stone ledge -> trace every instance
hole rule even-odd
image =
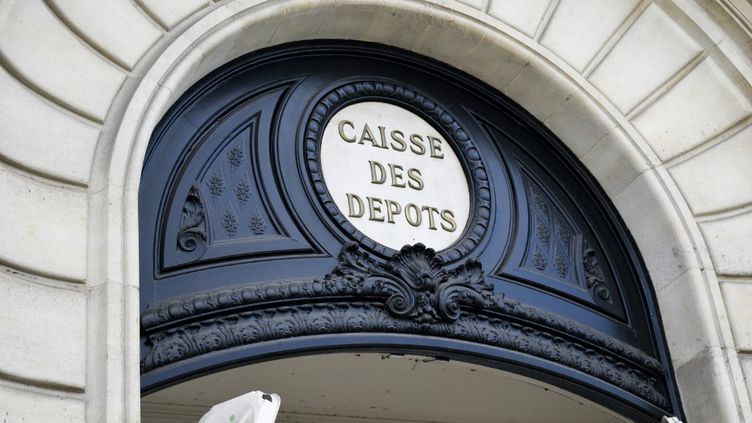
[[[687,421],[700,423],[719,422],[742,422],[740,412],[736,405],[736,393],[732,388],[733,384],[725,361],[723,352],[717,348],[707,348],[683,365],[675,369],[676,376],[678,381],[684,409],[688,417]]]
[[[0,384],[0,417],[4,422],[45,423],[52,421],[62,423],[80,423],[85,421],[85,403],[83,399],[63,394],[55,394],[54,391],[46,393],[24,389],[20,386],[11,386],[4,384]]]
[[[752,276],[752,262],[750,258],[752,254],[752,210],[730,217],[701,223],[700,227],[707,243],[716,271],[720,275]]]
[[[82,390],[85,384],[86,330],[86,291],[71,288],[68,284],[58,287],[48,283],[36,283],[21,279],[9,269],[5,269],[0,275],[0,309],[3,315],[3,323],[0,327],[0,358],[0,372],[12,378],[27,381],[37,381],[40,386],[56,386]]]
[[[75,282],[83,282],[86,276],[87,230],[87,193],[82,191],[44,183],[15,171],[0,164],[0,196],[3,200],[0,204],[0,230],[7,242],[0,245],[0,262],[32,272],[58,279]]]
[[[737,351],[752,354],[752,303],[752,281],[737,282],[725,281],[721,280],[721,285],[722,291],[732,330]]]

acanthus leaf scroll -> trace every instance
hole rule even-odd
[[[613,303],[611,291],[606,281],[597,256],[596,250],[588,246],[586,241],[584,242],[583,255],[583,264],[585,272],[585,276],[586,288],[589,289],[593,297],[608,303]]]
[[[142,371],[148,371],[196,356],[237,346],[278,339],[327,333],[366,332],[398,332],[450,337],[522,352],[576,369],[626,390],[663,408],[669,405],[656,377],[665,371],[660,362],[632,346],[553,313],[494,292],[493,286],[486,281],[480,262],[471,257],[450,270],[435,251],[420,244],[404,247],[384,263],[374,260],[356,242],[343,245],[337,266],[323,278],[274,282],[262,285],[248,284],[149,305],[140,318],[150,349],[142,361]]]
[[[456,321],[460,316],[462,306],[482,307],[493,294],[493,287],[484,281],[483,271],[479,262],[475,259],[468,259],[461,265],[449,271],[444,269],[445,262],[433,250],[420,243],[410,246],[405,246],[385,264],[378,264],[370,260],[358,251],[356,243],[345,246],[340,258],[340,264],[335,271],[350,277],[355,276],[358,291],[362,294],[388,295],[385,305],[387,311],[396,317],[410,318],[422,324]]]
[[[204,206],[201,198],[199,189],[194,185],[190,189],[187,195],[182,211],[182,217],[177,237],[177,247],[184,252],[193,253],[200,258],[205,250],[207,238],[205,228],[205,217]]]

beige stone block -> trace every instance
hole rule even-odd
[[[726,308],[734,338],[734,342],[737,350],[752,353],[752,282],[722,282],[721,287]]]
[[[290,8],[287,15],[283,18],[275,17],[258,23],[265,27],[270,24],[274,26],[270,37],[266,37],[268,44],[272,45],[314,38],[328,39],[333,36],[327,36],[332,24],[331,19],[342,21],[342,16],[334,16],[329,18],[329,13],[336,13],[336,8],[325,9],[297,8]],[[377,12],[371,5],[364,5],[358,9],[366,14],[364,22],[354,19],[344,19],[345,31],[355,30],[363,35],[366,41],[372,39],[366,34],[375,32],[374,37],[384,36],[388,41],[395,37],[395,33],[401,33],[408,39],[415,41],[425,28],[426,22],[416,21],[415,25],[408,27],[404,25],[402,16],[407,12],[400,10],[394,10],[394,19],[389,19],[383,10]],[[239,44],[246,43],[242,35],[239,40]],[[376,22],[370,22],[368,18],[372,19]],[[325,19],[329,23],[323,23]]]
[[[452,65],[465,71],[469,66],[475,67],[474,61],[480,55],[488,55],[487,51],[480,51],[476,48],[486,34],[480,31],[472,31],[457,25],[451,19],[428,21],[425,29],[419,38],[415,46],[415,50],[420,53]],[[401,36],[397,32],[394,36]]]
[[[711,59],[706,59],[669,91],[633,120],[634,124],[662,160],[670,159],[712,138],[749,114],[752,109],[749,100],[744,97]]]
[[[35,86],[74,109],[101,122],[107,113],[111,102],[125,78],[125,73],[103,59],[87,47],[68,30],[50,11],[41,1],[20,1],[14,3],[0,31],[0,50],[10,64],[21,74]]]
[[[752,202],[752,127],[748,127],[739,133],[717,145],[669,169],[685,198],[695,214],[704,214],[722,210],[726,210]]]
[[[83,400],[65,394],[43,393],[24,389],[20,387],[4,385],[0,385],[0,416],[3,422],[44,423],[54,422],[65,423],[80,423],[85,421],[85,404]]]
[[[532,60],[533,56],[530,51],[521,47],[517,44],[511,42],[506,38],[495,32],[487,32],[476,48],[471,51],[467,60],[469,62],[466,66],[467,71],[473,75],[497,89],[502,90],[510,84],[520,73],[524,66]]]
[[[205,7],[209,4],[209,0],[142,0],[141,2],[153,15],[163,25],[169,28],[173,27],[193,13]]]
[[[635,0],[561,0],[542,38],[541,43],[556,53],[576,69],[582,71],[589,62],[618,28],[639,2]]]
[[[748,392],[752,393],[752,354],[739,354],[739,357],[744,376],[747,386]]]
[[[631,142],[621,129],[615,128],[581,159],[589,171],[593,174],[609,197],[613,198],[620,193],[642,173],[650,167],[649,163]]]
[[[527,63],[516,78],[502,92],[518,103],[529,112],[541,121],[546,121],[570,96],[578,89],[563,75],[551,70],[550,66],[539,59],[534,59]],[[581,122],[572,122],[573,126]]]
[[[484,2],[489,0],[459,0],[460,2],[479,10],[483,8],[484,4]]]
[[[719,347],[717,340],[715,315],[703,273],[699,270],[690,270],[657,291],[657,298],[663,321],[663,325],[673,364],[676,367],[683,365],[710,347]]]
[[[569,147],[576,156],[580,157],[592,149],[616,124],[586,95],[582,93],[576,93],[567,97],[544,123],[550,129]]]
[[[0,116],[0,155],[35,171],[78,184],[86,185],[89,180],[93,157],[99,133],[97,128],[52,105],[37,94],[22,85],[4,70],[0,68]]]
[[[752,211],[745,212],[728,218],[700,223],[700,227],[707,243],[716,272],[721,275],[752,275],[752,228]]]
[[[162,31],[141,12],[133,2],[117,0],[100,0],[96,1],[78,0],[50,0],[50,4],[82,34],[116,61],[125,67],[131,69],[147,50],[161,36]]]
[[[709,348],[681,366],[674,368],[679,388],[687,423],[700,422],[704,423],[715,422],[739,422],[738,410],[735,399],[735,393],[732,388],[733,384],[722,350],[715,348]]]
[[[488,8],[488,13],[509,25],[531,37],[535,34],[537,28],[551,0],[487,0],[490,2]]]
[[[375,20],[379,17],[380,8],[366,2],[360,3],[355,2],[354,4],[342,5],[330,4],[325,13],[320,16],[313,19],[320,24],[313,33],[309,34],[307,38],[315,37],[326,39],[352,39],[359,40],[368,31],[378,26],[379,22]],[[436,16],[436,25],[443,25],[441,17]],[[392,34],[392,38],[399,39],[401,31],[396,33]],[[425,26],[416,21],[418,28],[425,30]],[[286,19],[281,19],[282,26],[289,25]],[[292,24],[304,25],[303,21],[297,21]],[[409,42],[415,42],[419,39],[420,35]]]
[[[0,328],[0,358],[0,372],[27,379],[79,388],[83,388],[85,383],[86,339],[86,296],[85,292],[67,287],[57,287],[53,285],[27,281],[13,275],[12,271],[5,269],[0,275]]]
[[[171,103],[175,101],[196,82],[204,76],[228,62],[245,53],[268,46],[266,43],[276,23],[270,20],[259,25],[264,27],[259,29],[259,34],[246,34],[246,36],[228,40],[214,34],[204,43],[209,45],[199,49],[186,48],[180,61],[177,61],[176,69],[171,76],[180,75],[169,80],[160,81],[160,85],[168,89],[168,94],[172,98]],[[221,28],[218,32],[224,35],[226,33],[235,34],[234,27],[229,25]],[[257,42],[249,50],[240,50],[240,48],[251,42]],[[175,42],[185,42],[185,39],[179,39]],[[170,56],[171,61],[177,59]],[[178,81],[178,85],[174,85]],[[154,124],[158,123],[158,119]]]
[[[398,9],[384,9],[378,8],[373,16],[374,22],[367,25],[363,34],[363,40],[383,43],[398,46],[405,49],[414,50],[414,46],[431,22],[430,18],[416,13],[412,10]],[[316,25],[318,21],[315,17],[316,10],[307,9],[302,12],[312,17],[293,26],[301,28],[297,31],[303,33],[317,33],[311,30],[306,27]],[[282,31],[296,30],[292,27],[283,27]]]
[[[618,42],[590,76],[590,81],[610,99],[625,114],[693,59],[702,49],[688,34],[656,4],[652,4],[643,13]]]
[[[693,248],[680,218],[655,172],[649,171],[643,173],[614,199],[617,209],[635,240],[647,267],[656,290],[660,290],[664,286],[673,281],[688,270],[698,267]]]
[[[72,280],[81,281],[86,278],[86,233],[87,197],[85,192],[44,184],[16,173],[5,167],[0,167],[0,196],[3,200],[0,204],[0,232],[3,236],[4,242],[0,244],[0,259],[7,262],[41,273]]]

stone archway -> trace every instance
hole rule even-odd
[[[271,355],[302,354],[323,349],[425,349],[427,353],[487,361],[487,365],[547,374],[553,384],[577,383],[584,396],[598,395],[601,403],[646,422],[681,413],[659,321],[653,315],[657,307],[635,247],[601,190],[561,142],[518,106],[483,84],[435,60],[378,44],[317,40],[281,45],[239,58],[202,79],[169,110],[153,133],[141,177],[139,201],[141,324],[141,389],[146,393],[231,363],[253,362]],[[418,178],[400,185],[404,167]],[[351,185],[342,192],[331,189],[344,180]],[[326,147],[348,149],[326,157]],[[373,222],[372,232],[362,232],[363,222]],[[451,175],[463,179],[450,191]],[[380,219],[381,203],[390,215]],[[435,235],[456,237],[447,242]],[[390,231],[395,238],[378,238]],[[360,142],[348,134],[361,134]]]
[[[96,155],[104,164],[95,171],[93,180],[107,191],[94,197],[94,204],[109,203],[107,222],[91,223],[91,231],[108,228],[108,278],[124,285],[112,288],[113,301],[107,308],[108,326],[124,331],[107,342],[126,367],[125,382],[112,393],[125,399],[127,416],[137,409],[138,380],[134,342],[138,328],[123,324],[137,315],[136,198],[141,163],[151,129],[177,96],[204,74],[231,59],[255,49],[288,41],[313,38],[355,38],[397,46],[431,56],[468,72],[504,92],[540,119],[577,154],[610,194],[641,249],[657,291],[680,388],[685,398],[704,399],[702,407],[686,407],[691,420],[706,415],[733,420],[749,414],[749,403],[713,265],[735,272],[737,264],[718,259],[713,263],[690,205],[705,214],[736,207],[738,199],[720,199],[714,209],[702,209],[703,194],[685,194],[675,180],[698,166],[691,158],[744,128],[749,107],[739,97],[745,96],[723,72],[735,69],[723,50],[711,46],[721,35],[703,32],[687,15],[703,17],[691,6],[680,6],[666,2],[645,4],[625,14],[624,21],[632,20],[632,25],[615,24],[627,34],[636,21],[649,26],[651,20],[673,24],[672,30],[683,31],[674,20],[688,25],[698,52],[635,106],[618,96],[619,84],[639,83],[636,79],[610,82],[606,75],[596,87],[597,74],[586,65],[581,72],[553,52],[555,41],[545,47],[545,38],[515,28],[473,8],[457,3],[394,2],[371,5],[360,2],[307,4],[295,1],[270,4],[238,1],[223,4],[199,18],[160,53],[138,84],[124,89],[118,109],[124,111],[111,147],[104,146]],[[677,136],[687,144],[672,148],[662,131],[672,131],[672,124],[692,129],[692,110],[673,119],[661,107],[672,107],[671,101],[681,101],[687,78],[705,77],[712,88],[721,87],[714,97],[707,92],[707,102],[719,101],[718,95],[735,100],[736,107],[707,124],[709,143],[678,132]],[[741,218],[732,213],[730,225],[722,221],[701,226],[710,237],[731,229]],[[593,56],[601,59],[628,34],[609,39]],[[696,377],[709,368],[714,370],[703,387],[695,383]],[[399,28],[408,28],[421,36],[399,37]],[[685,317],[688,309],[700,316],[701,324]],[[669,172],[664,163],[686,162]],[[123,368],[115,364],[107,372],[114,376]],[[90,252],[94,260],[105,258],[100,252]],[[737,74],[731,78],[745,85]],[[590,124],[572,126],[573,121]]]

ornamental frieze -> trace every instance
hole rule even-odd
[[[657,384],[657,378],[664,370],[659,362],[636,349],[557,315],[505,297],[486,282],[480,262],[471,258],[454,267],[448,267],[435,251],[420,244],[404,247],[384,264],[375,261],[355,243],[348,243],[342,249],[337,267],[324,277],[310,280],[281,281],[263,285],[241,286],[150,305],[140,318],[147,335],[149,350],[142,361],[142,371],[148,371],[200,355],[244,345],[293,337],[332,333],[365,332],[408,333],[449,337],[500,347],[532,355],[572,367],[624,389],[660,407],[668,405],[665,395]]]

